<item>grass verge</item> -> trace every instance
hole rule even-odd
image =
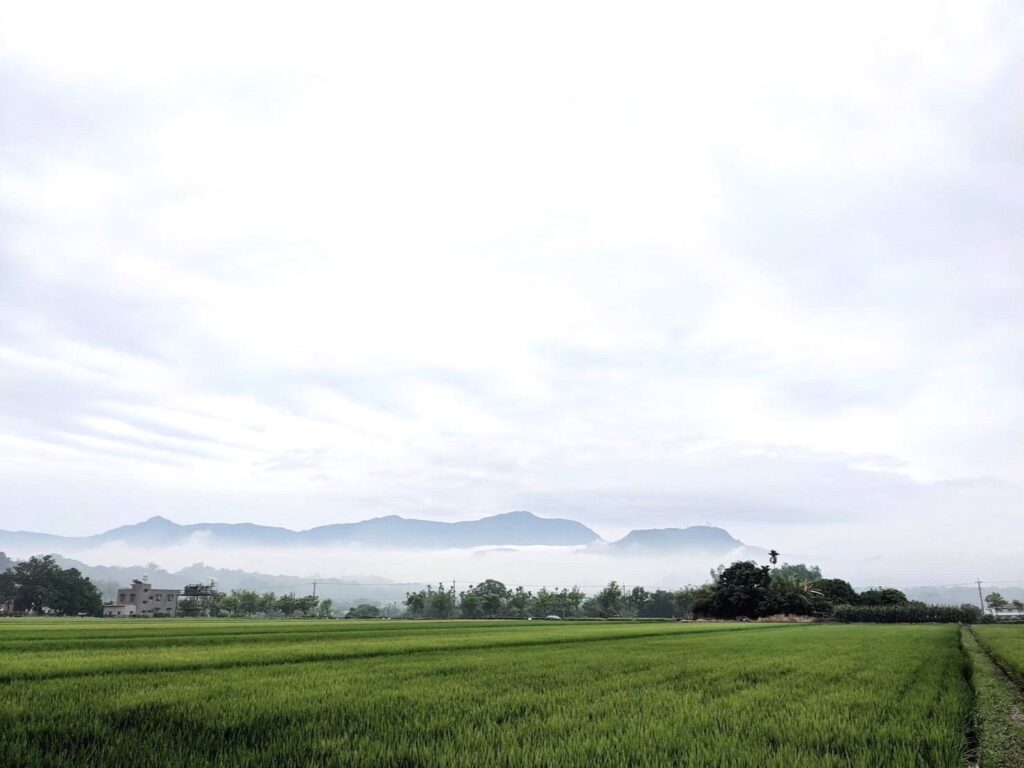
[[[1017,689],[979,644],[973,632],[967,627],[961,629],[963,646],[970,662],[973,688],[975,692],[975,726],[978,742],[977,750],[980,768],[1024,768],[1024,704]]]

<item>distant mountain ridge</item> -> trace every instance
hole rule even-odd
[[[724,529],[711,526],[692,526],[685,528],[641,529],[633,530],[621,539],[608,545],[608,549],[624,554],[663,554],[674,553],[697,554],[720,554],[744,547],[744,543],[733,537]]]
[[[585,545],[601,541],[601,536],[578,521],[556,518],[542,518],[526,511],[515,511],[469,521],[447,522],[404,518],[394,515],[357,522],[327,525],[301,531],[247,523],[205,523],[181,525],[160,516],[152,517],[142,522],[118,527],[93,536],[75,537],[20,531],[0,531],[0,549],[31,548],[49,550],[57,548],[85,549],[113,542],[150,547],[167,546],[182,543],[197,535],[205,538],[209,543],[230,546],[314,546],[347,544],[380,547],[439,549],[510,545],[539,545],[562,546]]]
[[[246,523],[204,523],[181,525],[158,515],[138,523],[121,526],[96,535],[77,537],[21,531],[0,531],[0,551],[75,553],[115,542],[142,548],[156,548],[193,543],[221,547],[280,547],[359,546],[378,549],[436,550],[540,545],[584,547],[588,552],[622,555],[662,555],[666,554],[721,555],[744,548],[744,543],[733,537],[724,529],[710,526],[634,530],[618,541],[606,542],[594,531],[578,521],[559,518],[544,518],[525,511],[514,511],[467,521],[447,522],[408,518],[393,515],[356,522],[326,525],[298,531],[287,528]]]

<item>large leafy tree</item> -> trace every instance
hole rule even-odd
[[[754,561],[739,561],[717,572],[713,589],[712,609],[715,615],[721,618],[755,617],[761,614],[768,589],[771,582],[770,568],[766,566],[758,566]]]
[[[1009,605],[1008,601],[998,592],[994,592],[985,596],[985,602],[991,611],[996,612],[1003,610]]]
[[[445,588],[443,584],[439,584],[437,591],[431,592],[428,599],[428,612],[433,616],[439,618],[450,618],[454,615],[455,607],[455,593]]]
[[[16,564],[7,573],[2,590],[7,591],[14,603],[15,610],[40,613],[46,610],[65,615],[100,615],[102,611],[102,599],[94,584],[77,569],[62,569],[50,555],[32,558]]]
[[[843,604],[852,605],[857,603],[857,593],[847,581],[840,579],[825,579],[819,578],[813,582],[813,587],[821,594],[821,598],[815,602],[829,608],[833,606]]]
[[[517,586],[511,593],[507,602],[507,612],[510,617],[517,618],[524,618],[529,615],[530,607],[533,601],[533,597],[532,593],[521,586]]]
[[[634,586],[629,593],[624,596],[624,601],[626,609],[629,615],[636,617],[645,616],[653,596],[642,586]]]
[[[822,576],[820,567],[815,565],[808,565],[801,563],[789,564],[791,563],[783,563],[782,565],[772,569],[772,575],[792,577],[804,581],[813,581],[820,580]]]
[[[618,616],[622,610],[623,598],[624,596],[621,588],[617,582],[613,580],[595,596],[595,606],[600,616],[605,617],[609,617]]]
[[[504,583],[493,579],[487,579],[469,588],[464,594],[470,598],[470,602],[467,607],[474,612],[470,615],[478,615],[490,618],[501,616],[505,611],[507,602],[512,595]]]
[[[543,587],[535,594],[530,609],[531,615],[541,617],[551,615],[556,609],[557,594]]]
[[[812,581],[800,578],[796,576],[773,572],[772,576],[761,607],[761,615],[781,614],[810,615],[814,613],[815,607],[815,600],[821,597],[821,592],[814,587]]]
[[[900,606],[907,605],[909,601],[905,594],[900,590],[893,588],[880,588],[863,591],[857,597],[857,605],[877,606],[896,605]]]

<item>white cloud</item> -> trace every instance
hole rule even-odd
[[[0,476],[10,502],[0,527],[65,527],[85,532],[170,507],[184,521],[214,517],[307,525],[381,512],[466,517],[535,502],[616,528],[684,518],[697,499],[719,511],[723,524],[745,525],[750,504],[783,514],[792,540],[831,542],[841,519],[868,540],[892,506],[870,477],[899,475],[934,506],[899,505],[900,520],[912,529],[945,503],[958,516],[968,505],[931,494],[934,482],[985,476],[1013,487],[1024,479],[1020,385],[1024,288],[1019,103],[1007,94],[1024,41],[1024,16],[1012,3],[867,5],[841,10],[819,4],[619,7],[589,4],[523,5],[502,13],[470,3],[393,8],[317,5],[284,14],[269,6],[184,7],[170,17],[133,5],[45,14],[28,6],[6,8],[0,26],[0,79],[6,95],[0,133]],[[1010,491],[983,513],[998,521],[1020,498]],[[836,485],[832,496],[806,491],[824,476]],[[763,483],[750,458],[764,459],[776,481]],[[928,551],[961,546],[953,535],[927,544]]]

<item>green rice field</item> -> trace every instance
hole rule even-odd
[[[1016,624],[1003,626],[993,625],[980,625],[974,630],[979,642],[986,651],[997,659],[1002,667],[1014,680],[1019,685],[1024,685],[1024,624]]]
[[[954,625],[813,625],[529,622],[116,620],[0,620],[0,765],[10,766],[666,766],[826,768],[830,766],[967,766],[974,697],[965,653]],[[1003,641],[978,633],[995,647]]]

